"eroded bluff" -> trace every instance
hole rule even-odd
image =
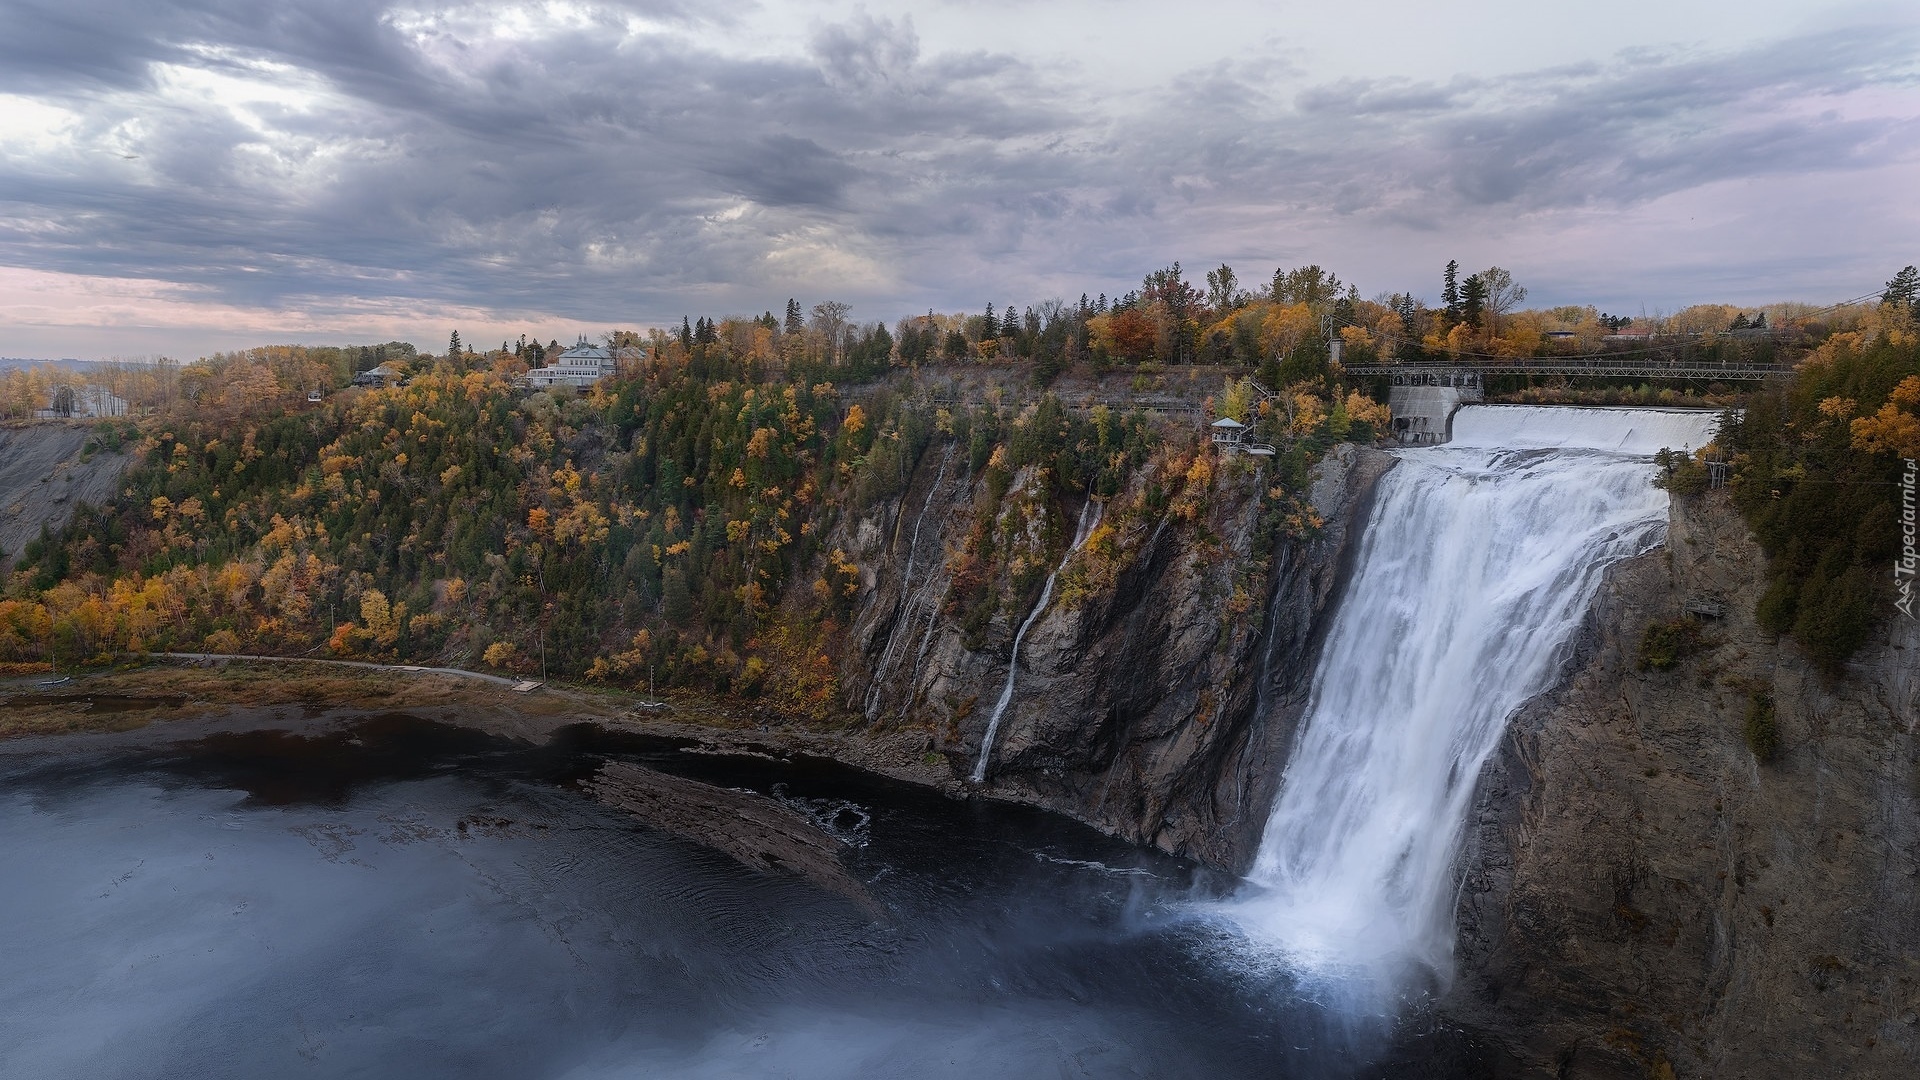
[[[1167,506],[1144,473],[1125,491],[1092,507],[1050,499],[1044,475],[1023,469],[997,499],[964,466],[964,456],[935,447],[922,457],[902,494],[837,527],[834,539],[863,569],[842,676],[849,706],[877,727],[925,729],[927,752],[947,760],[956,779],[971,774],[1008,671],[1014,639],[1042,591],[1045,572],[1060,567],[1053,594],[1021,642],[1017,681],[988,758],[985,786],[997,795],[1038,803],[1125,838],[1237,873],[1252,860],[1300,713],[1345,560],[1364,520],[1374,483],[1394,459],[1378,450],[1342,444],[1316,464],[1293,520],[1275,522],[1271,465],[1239,454],[1210,460],[1215,472],[1199,494],[1185,489]],[[968,535],[985,531],[996,537],[1001,601],[984,621],[962,612],[954,576],[968,573]],[[1061,564],[1081,523],[1087,542]]]

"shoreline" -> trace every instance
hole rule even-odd
[[[545,683],[526,691],[513,689],[517,680],[466,670],[300,658],[174,654],[153,656],[115,668],[75,675],[58,685],[43,686],[46,675],[0,679],[0,754],[77,748],[109,737],[118,742],[164,742],[221,732],[275,728],[294,731],[321,730],[370,716],[401,713],[536,745],[547,743],[562,727],[588,722],[613,731],[689,742],[687,752],[779,758],[809,755],[958,798],[980,797],[1032,805],[972,789],[952,773],[945,760],[927,763],[924,734],[915,730],[853,733],[805,729],[769,711],[701,698],[646,698],[624,691]]]
[[[219,734],[274,730],[307,736],[370,718],[398,713],[539,746],[567,726],[587,722],[608,731],[683,742],[682,753],[787,760],[799,757],[823,760],[960,801],[976,800],[1037,810],[1139,848],[1170,856],[1030,794],[974,785],[931,750],[927,734],[919,729],[825,731],[750,704],[687,696],[652,700],[625,690],[547,683],[526,692],[513,689],[516,680],[458,669],[307,658],[205,654],[153,654],[111,669],[81,673],[59,686],[41,687],[47,675],[0,678],[0,760],[20,754],[78,752],[99,748],[155,746]],[[1231,870],[1195,861],[1215,872],[1237,877]]]

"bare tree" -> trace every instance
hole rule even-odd
[[[1225,263],[1216,270],[1207,271],[1206,278],[1208,285],[1208,305],[1218,316],[1244,305],[1245,296],[1239,285],[1236,273]]]
[[[822,335],[826,343],[827,352],[826,361],[833,364],[836,360],[847,325],[847,318],[852,306],[843,302],[829,300],[814,305],[811,309],[813,325]]]
[[[1526,299],[1527,289],[1515,283],[1510,271],[1494,266],[1477,275],[1485,286],[1486,294],[1485,309],[1491,318],[1490,331],[1497,336],[1499,317],[1511,311]]]

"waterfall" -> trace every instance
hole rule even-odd
[[[876,711],[888,669],[894,664],[896,645],[902,625],[910,623],[917,607],[932,589],[932,577],[917,590],[913,590],[913,575],[917,560],[917,547],[925,517],[942,485],[956,445],[950,442],[944,449],[939,467],[918,515],[911,535],[908,560],[900,585],[904,601],[889,628],[888,637],[879,661],[875,666],[865,699],[863,710],[869,721],[876,719]]]
[[[1074,554],[1098,525],[1102,509],[1090,497],[1080,512],[1074,537],[1063,559],[1048,576],[1038,601],[1016,632],[1006,681],[983,738],[979,756],[970,780],[976,784],[984,781],[993,743],[1003,715],[1013,698],[1021,644],[1028,630],[1046,609],[1057,577]],[[1088,521],[1089,510],[1093,512],[1092,523]]]
[[[1451,972],[1456,857],[1477,778],[1516,707],[1551,685],[1607,566],[1651,549],[1664,540],[1667,496],[1652,486],[1648,455],[1663,446],[1702,446],[1711,438],[1715,417],[1698,412],[1486,406],[1464,408],[1455,418],[1456,443],[1399,453],[1400,464],[1382,477],[1348,588],[1325,641],[1300,731],[1244,892],[1224,909],[1254,943],[1277,951],[1295,971],[1399,976],[1424,968],[1443,981]]]

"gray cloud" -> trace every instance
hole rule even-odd
[[[322,298],[388,297],[631,322],[702,310],[745,310],[824,290],[867,303],[867,312],[1029,297],[1062,281],[1123,282],[1171,259],[1258,248],[1281,261],[1294,233],[1343,226],[1384,232],[1643,203],[1727,180],[1878,167],[1912,154],[1915,120],[1892,114],[1822,115],[1845,94],[1878,90],[1913,100],[1916,42],[1910,30],[1844,29],[1729,54],[1632,54],[1601,64],[1430,84],[1381,77],[1300,88],[1286,65],[1242,57],[1118,104],[1011,55],[929,51],[909,24],[865,16],[817,27],[801,53],[770,58],[718,50],[698,28],[735,17],[726,7],[652,3],[605,5],[581,25],[517,39],[475,33],[484,13],[459,7],[424,22],[379,0],[90,3],[1,0],[0,90],[68,107],[82,116],[72,149],[0,157],[0,265],[193,283],[234,304],[279,307]],[[180,73],[314,87],[320,96],[229,111],[222,90],[182,91]],[[628,14],[665,28],[628,34]]]

